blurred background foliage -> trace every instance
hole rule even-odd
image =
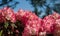
[[[60,2],[59,2],[60,0],[27,0],[27,1],[30,1],[30,4],[34,7],[34,12],[35,12],[35,14],[39,16],[40,15],[42,18],[45,17],[46,15],[52,14],[53,12],[57,12],[60,13],[60,10],[59,9],[60,9]],[[39,10],[39,8],[41,9],[42,7],[44,10]],[[42,13],[45,13],[45,15],[41,16],[42,15]],[[44,11],[44,12],[41,11]],[[44,10],[45,10],[45,11]]]
[[[0,6],[3,7],[7,6],[13,8],[14,9],[19,2],[14,0],[0,0]]]
[[[34,7],[34,8],[33,12],[38,16],[42,18],[43,18],[48,15],[54,13],[52,12],[56,12],[60,13],[60,0],[25,0],[30,2],[29,3]],[[14,0],[0,0],[0,7],[2,7],[6,6],[10,7],[14,9],[17,5],[18,3],[19,5],[19,2]],[[22,1],[24,0],[19,0]],[[11,3],[12,3],[12,4],[11,5]]]

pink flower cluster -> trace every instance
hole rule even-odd
[[[15,21],[16,23],[16,16],[14,12],[11,8],[6,7],[0,10],[0,16],[2,19],[1,18],[1,22],[3,20],[5,19],[5,23],[7,20],[8,20],[14,23]],[[3,17],[4,17],[4,19],[2,18]]]
[[[13,13],[15,12],[10,8],[6,7],[2,9],[0,9],[0,23],[6,22],[9,21],[13,23],[17,23],[15,22],[20,21],[22,23],[24,23],[22,24],[26,27],[24,27],[24,31],[22,32],[22,36],[32,36],[33,35],[38,36],[43,33],[44,32],[47,32],[44,34],[49,33],[53,33],[56,28],[56,25],[58,25],[59,27],[60,23],[60,14],[59,14],[55,12],[52,14],[47,16],[42,19],[40,18],[36,15],[35,14],[35,13],[30,12],[32,11],[27,11],[20,9],[17,13]],[[41,32],[42,32],[42,33],[41,33]]]

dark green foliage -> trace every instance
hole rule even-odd
[[[0,2],[0,6],[4,6],[2,7],[6,6],[10,7],[15,8],[16,6],[19,2],[18,2],[14,0],[1,0]],[[10,3],[14,3],[15,4],[13,4]],[[12,4],[11,5],[10,5],[8,4]]]
[[[47,13],[41,17],[43,17],[52,13],[52,11],[54,11],[60,13],[60,10],[59,10],[60,9],[60,3],[58,3],[56,4],[56,2],[59,2],[60,0],[50,0],[48,1],[48,0],[27,0],[27,1],[30,1],[31,5],[34,7],[34,11],[36,15],[38,15],[38,16],[41,15],[42,11],[45,11],[43,13]],[[43,8],[46,7],[46,10],[40,10],[40,11],[38,11],[39,10],[39,8]],[[43,6],[45,6],[43,7]],[[37,7],[39,7],[37,8]],[[52,5],[51,4],[52,4]],[[40,14],[39,13],[40,13]]]

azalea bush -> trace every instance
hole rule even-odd
[[[55,12],[52,14],[47,16],[42,19],[40,18],[34,13],[30,11],[20,9],[20,10],[17,11],[19,12],[14,12],[11,8],[7,7],[3,7],[5,8],[0,9],[0,36],[47,36],[49,33],[50,35],[53,34],[54,36],[57,35],[55,36],[60,36],[60,35],[57,34],[60,34],[60,14],[59,14]]]

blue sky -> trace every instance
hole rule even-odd
[[[19,3],[14,10],[14,11],[18,11],[18,9],[28,10],[33,11],[34,10],[33,6],[28,2],[30,1],[22,0],[15,0],[20,2]]]
[[[16,1],[20,2],[19,3],[14,10],[15,11],[17,11],[19,9],[28,10],[33,11],[34,9],[32,5],[31,5],[29,1],[23,0],[14,0]],[[41,8],[38,10],[43,10],[41,9],[45,10],[45,8]],[[47,0],[48,1],[47,4],[51,3],[49,2],[51,1]],[[51,5],[49,6],[54,6],[52,5]]]

